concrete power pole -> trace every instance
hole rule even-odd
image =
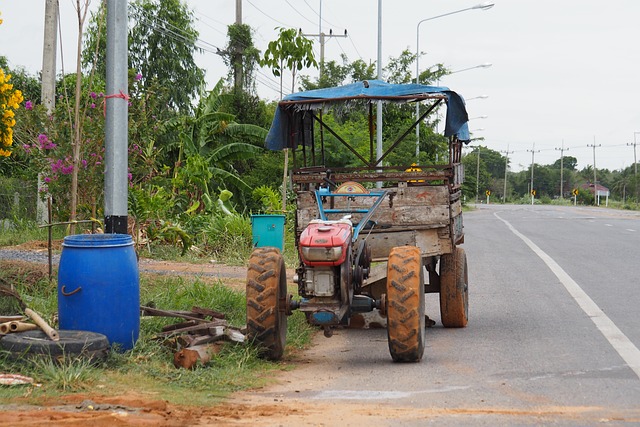
[[[331,29],[328,35],[321,31],[317,34],[302,34],[303,36],[308,37],[319,37],[320,45],[320,57],[319,80],[324,73],[325,41],[326,38],[335,38],[339,37],[344,38],[348,37],[346,28],[343,35],[334,35]]]
[[[562,143],[561,148],[555,148],[555,150],[557,150],[561,152],[561,164],[560,185],[560,198],[562,199],[564,198],[563,187],[563,165],[564,151],[566,151],[570,149],[568,148],[564,148],[564,141],[562,141]]]
[[[42,103],[46,108],[48,113],[51,113],[55,107],[56,50],[57,44],[58,3],[58,0],[46,0],[45,9],[44,36],[41,87],[41,97]]]
[[[43,50],[43,56],[41,82],[41,102],[45,107],[48,114],[52,113],[55,107],[56,63],[56,56],[58,24],[58,9],[59,5],[57,0],[46,0],[45,7],[44,35]],[[46,223],[50,221],[47,204],[38,195],[36,204],[37,222],[40,224]],[[38,189],[43,187],[41,174],[38,174]]]
[[[594,201],[597,207],[598,205],[599,207],[599,194],[597,188],[597,179],[596,158],[596,147],[601,147],[601,143],[596,145],[595,140],[595,135],[594,137],[594,142],[595,143],[586,145],[593,148],[593,163],[594,183],[593,181],[594,189]]]
[[[531,194],[531,204],[534,205],[535,194],[534,183],[534,156],[536,151],[535,148],[535,143],[533,143],[533,145],[532,150],[526,150],[532,153],[531,172],[531,186],[530,190]],[[538,153],[541,150],[537,150]]]
[[[513,153],[513,151],[509,151],[509,146],[507,146],[507,150],[502,152],[503,153],[505,154],[505,171],[504,178],[503,199],[503,204],[506,203],[507,183],[508,162],[509,154]]]
[[[105,181],[104,185],[105,193],[104,197],[105,233],[127,234],[128,210],[127,200],[128,196],[128,84],[127,76],[128,72],[128,27],[127,0],[107,0],[107,8],[106,93],[105,148]]]
[[[243,82],[243,68],[242,59],[244,52],[234,51],[232,54],[232,59],[234,66],[234,78],[235,76],[234,86],[236,90],[241,90]],[[235,25],[242,25],[242,0],[236,0],[236,14]],[[238,48],[238,46],[235,47]]]

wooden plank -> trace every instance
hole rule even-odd
[[[143,315],[152,316],[171,317],[175,317],[182,318],[186,320],[193,320],[200,323],[206,323],[211,321],[203,318],[199,315],[190,312],[180,311],[163,310],[155,308],[142,306],[140,308]]]
[[[227,327],[227,322],[223,320],[215,320],[215,321],[177,329],[167,331],[159,332],[156,336],[168,336],[180,334],[188,332],[204,332],[204,334],[209,334],[213,331],[217,332],[218,330],[215,328],[222,327]]]
[[[446,187],[407,187],[398,191],[384,200],[373,215],[372,219],[382,226],[387,226],[407,228],[430,228],[447,226],[450,221],[450,213],[449,194]],[[310,221],[319,217],[319,211],[312,193],[300,194],[298,198],[297,215],[297,232],[301,233]],[[352,199],[344,197],[339,197],[334,200],[333,209],[367,209],[374,203],[375,197],[356,197]],[[363,214],[352,214],[352,222],[358,223]],[[327,201],[324,205],[325,210],[331,207],[327,196]],[[340,218],[336,214],[333,218]]]
[[[198,314],[200,314],[204,316],[209,316],[213,318],[224,319],[225,319],[225,315],[224,313],[213,310],[206,308],[194,306],[192,308],[192,312]]]

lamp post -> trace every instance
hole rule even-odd
[[[492,66],[492,63],[484,63],[475,66],[462,69],[449,72],[449,74],[453,74],[457,73],[474,69],[479,68],[487,68]]]
[[[478,96],[465,99],[465,101],[468,101],[476,99],[486,99],[490,96],[489,95],[483,94]]]
[[[439,15],[432,17],[423,19],[418,22],[416,28],[416,84],[420,84],[419,77],[419,57],[420,53],[419,46],[419,35],[420,25],[424,22],[451,15],[474,9],[487,10],[494,6],[494,3],[488,2],[484,2],[474,6]],[[416,162],[419,163],[419,122],[416,125]],[[419,101],[416,104],[416,122],[419,121],[420,116],[419,111]]]
[[[476,194],[475,203],[477,206],[478,201],[479,189],[479,176],[480,156],[480,146],[478,146],[477,149],[477,161],[476,180]]]

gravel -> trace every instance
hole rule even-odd
[[[5,260],[10,260],[30,262],[37,263],[48,263],[48,256],[47,252],[35,251],[20,250],[12,249],[0,249],[0,259]],[[53,254],[52,260],[55,265],[59,264],[60,254]]]

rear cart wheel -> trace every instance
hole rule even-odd
[[[395,362],[419,362],[423,356],[425,343],[425,296],[421,253],[419,248],[411,246],[393,247],[389,256],[387,271],[387,281],[386,292],[388,328],[388,343],[391,356]]]
[[[287,293],[286,270],[283,257],[278,249],[273,247],[262,247],[254,249],[249,260],[246,285],[247,309],[247,328],[248,338],[261,347],[261,356],[273,360],[278,360],[283,356],[286,340],[287,321],[286,310],[286,297]]]
[[[445,327],[452,328],[457,328],[466,327],[468,320],[468,275],[466,254],[463,248],[457,247],[454,253],[442,255],[440,261],[440,306],[442,323]]]

